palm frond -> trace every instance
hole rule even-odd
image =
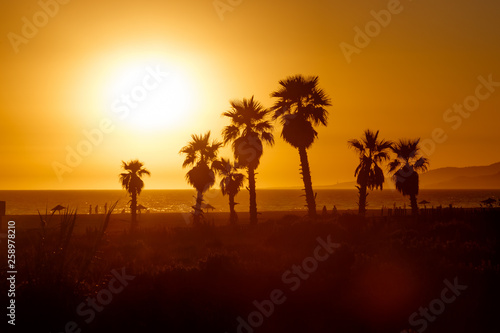
[[[239,165],[248,165],[248,160],[252,160],[252,165],[256,167],[262,154],[262,140],[270,145],[274,144],[274,139],[272,133],[273,126],[268,119],[270,110],[265,109],[253,96],[249,99],[235,100],[230,101],[231,110],[222,114],[229,117],[231,123],[223,129],[222,134],[224,143],[232,142],[232,149],[236,160]]]
[[[132,160],[128,162],[122,161],[122,169],[129,172],[119,174],[119,180],[123,188],[132,195],[133,193],[140,194],[144,185],[144,181],[140,178],[145,175],[151,176],[150,170],[143,168],[144,164],[138,160]]]
[[[396,159],[396,160],[391,161],[388,166],[389,168],[389,172],[391,173],[398,169],[401,165],[401,163],[400,161]]]
[[[360,141],[356,139],[352,139],[348,141],[348,144],[349,148],[353,148],[357,150],[359,154],[364,154],[365,148],[364,144]]]
[[[225,144],[233,140],[239,136],[240,132],[240,130],[238,126],[236,126],[236,124],[225,126],[222,132],[223,140],[223,141]]]
[[[274,145],[274,135],[270,132],[262,132],[261,135],[262,141],[263,141],[270,145],[270,146]]]
[[[301,75],[295,75],[279,81],[279,89],[271,93],[271,97],[278,98],[271,109],[274,112],[273,119],[279,119],[283,127],[281,135],[285,141],[296,147],[300,146],[305,147],[309,147],[314,141],[317,136],[317,133],[312,126],[327,125],[328,115],[328,111],[324,108],[331,105],[329,99],[323,90],[318,87],[319,80],[318,76],[305,77]],[[295,139],[293,135],[299,135]],[[297,117],[301,119],[293,119]],[[299,126],[303,126],[302,130]]]

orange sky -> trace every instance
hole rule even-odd
[[[51,0],[23,0],[22,3],[4,2],[0,3],[2,40],[0,44],[2,83],[0,94],[1,121],[0,126],[1,139],[0,189],[119,188],[120,160],[141,159],[153,175],[146,182],[146,188],[187,188],[179,150],[190,138],[190,134],[211,130],[217,137],[228,121],[219,115],[229,107],[229,100],[253,96],[267,107],[273,104],[268,95],[278,87],[278,80],[294,74],[319,75],[321,87],[331,96],[329,126],[319,129],[319,139],[309,152],[313,184],[323,185],[352,180],[358,157],[347,148],[346,140],[360,136],[365,128],[378,129],[384,138],[417,137],[430,139],[434,130],[439,127],[447,138],[428,150],[432,168],[451,166],[484,165],[500,161],[500,112],[500,48],[500,3],[493,1],[367,1],[306,1],[222,0],[217,3],[229,10],[217,12],[213,0],[187,1],[147,0],[143,1]],[[266,149],[258,171],[257,187],[300,186],[298,152],[279,139],[279,125],[276,131],[277,145]],[[88,154],[67,164],[67,147],[83,149]],[[364,31],[368,27],[369,41],[360,37],[355,41],[355,26]],[[464,104],[473,111],[447,111],[453,104]],[[68,172],[56,175],[53,164],[66,166]],[[137,96],[127,105],[122,96],[133,93]],[[342,48],[352,50],[357,45],[357,51],[346,58]],[[89,147],[84,132],[95,134]],[[373,22],[377,12],[382,24]],[[41,12],[43,3],[50,15]],[[494,82],[485,88],[483,80]]]

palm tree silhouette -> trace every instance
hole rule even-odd
[[[237,172],[237,168],[230,160],[222,158],[218,163],[221,165],[217,168],[219,174],[223,177],[220,182],[221,191],[223,195],[228,195],[229,199],[230,217],[230,224],[234,225],[237,221],[237,215],[235,209],[235,205],[238,203],[235,203],[234,199],[237,194],[243,186],[243,184],[245,177],[243,174]]]
[[[137,160],[132,160],[127,163],[122,160],[122,169],[128,172],[121,173],[119,177],[123,188],[128,192],[131,198],[130,204],[132,224],[132,229],[135,229],[137,225],[136,212],[137,214],[137,197],[141,192],[144,187],[144,182],[141,178],[145,175],[150,176],[150,172],[147,169],[143,168],[144,164],[136,159]]]
[[[389,172],[393,173],[393,180],[395,181],[396,189],[405,196],[409,196],[413,215],[418,215],[418,210],[417,197],[419,190],[419,177],[418,172],[426,171],[429,163],[427,158],[420,156],[420,150],[419,143],[420,139],[410,140],[404,139],[400,139],[399,142],[393,144],[391,150],[396,154],[396,158],[389,163]]]
[[[194,166],[186,173],[186,181],[195,188],[197,192],[196,203],[193,208],[194,225],[199,225],[203,212],[201,207],[203,202],[203,194],[215,184],[215,172],[217,169],[217,164],[215,162],[217,158],[218,150],[223,144],[214,140],[210,144],[210,131],[209,131],[203,135],[191,135],[192,140],[180,150],[180,153],[186,154],[182,167]]]
[[[392,142],[378,139],[379,130],[375,133],[368,129],[364,131],[364,136],[361,140],[353,139],[348,141],[348,145],[350,148],[354,148],[359,155],[360,162],[356,169],[354,174],[357,178],[359,197],[359,214],[365,215],[367,203],[367,189],[373,190],[374,189],[383,188],[383,184],[385,180],[384,173],[379,164],[389,158],[388,152],[392,145]]]
[[[224,144],[232,141],[232,148],[237,166],[246,168],[248,173],[250,210],[250,224],[257,224],[257,215],[256,192],[255,171],[260,163],[260,159],[263,153],[263,141],[272,146],[274,143],[274,137],[272,133],[273,127],[268,119],[269,110],[266,110],[253,96],[249,99],[230,101],[231,109],[223,113],[222,115],[230,118],[231,124],[225,127],[222,132]]]
[[[309,216],[313,217],[316,216],[316,209],[315,196],[313,191],[310,170],[307,153],[307,149],[311,146],[318,135],[313,126],[322,125],[327,125],[328,111],[324,108],[331,105],[329,99],[323,90],[318,87],[318,82],[319,78],[316,76],[306,78],[301,75],[297,75],[279,81],[280,88],[276,91],[271,93],[271,97],[279,98],[271,109],[274,111],[273,119],[280,118],[283,128],[280,136],[289,144],[298,149],[300,158],[301,172],[304,184],[305,193]]]

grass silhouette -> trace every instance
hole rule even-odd
[[[22,245],[17,256],[24,259],[19,263],[17,302],[19,318],[31,318],[19,321],[19,328],[40,331],[60,331],[68,321],[74,321],[86,332],[107,332],[114,330],[133,332],[153,330],[159,327],[166,331],[189,332],[200,330],[207,332],[237,332],[237,317],[246,318],[255,308],[252,302],[266,300],[273,289],[282,289],[287,299],[259,328],[258,332],[329,332],[338,331],[361,332],[385,332],[409,329],[408,316],[420,307],[428,304],[442,288],[443,279],[457,277],[471,288],[434,323],[430,324],[428,331],[443,331],[466,332],[475,329],[489,333],[488,326],[494,316],[494,305],[500,292],[497,282],[500,271],[500,261],[497,253],[500,211],[493,209],[466,213],[455,213],[426,216],[363,217],[356,214],[337,214],[312,223],[310,219],[291,215],[253,225],[185,228],[154,227],[108,232],[108,225],[118,223],[119,214],[108,213],[103,221],[84,231],[74,232],[79,218],[70,209],[60,216],[54,216],[36,229],[19,231],[18,242]],[[136,277],[88,326],[76,312],[76,306],[88,297],[94,297],[111,279],[111,271],[122,267]],[[283,273],[312,255],[319,236],[325,239],[328,235],[342,246],[303,281],[297,291],[291,291],[289,284],[283,282]]]

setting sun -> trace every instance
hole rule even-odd
[[[106,100],[110,106],[111,115],[117,123],[122,123],[130,128],[148,131],[155,130],[170,130],[184,126],[194,111],[196,91],[187,73],[180,68],[167,63],[148,61],[132,61],[116,64],[109,74],[109,80],[104,80],[107,91]]]

